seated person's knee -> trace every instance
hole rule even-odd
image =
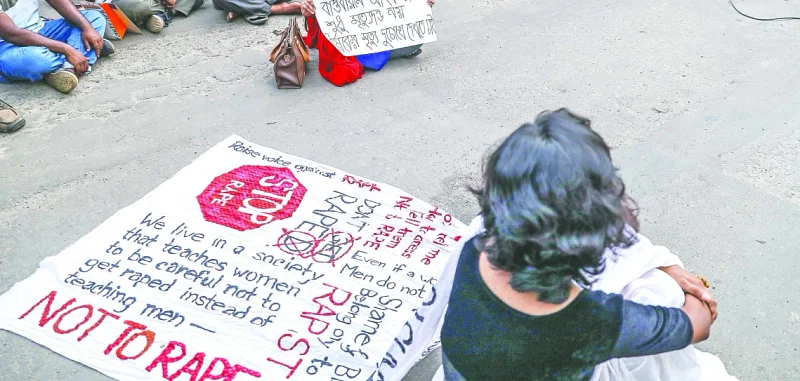
[[[106,27],[107,21],[103,14],[98,11],[94,10],[87,10],[82,12],[84,16],[89,22],[92,26],[99,30],[102,26],[103,30]]]
[[[115,2],[123,13],[133,21],[138,23],[143,22],[153,15],[156,14],[155,13],[152,7],[148,2],[136,0],[124,0]]]
[[[3,55],[3,65],[8,74],[18,80],[30,80],[32,81],[39,80],[47,74],[54,72],[63,66],[63,60],[59,60],[57,55],[44,47],[36,47],[32,46],[18,49],[13,55]]]

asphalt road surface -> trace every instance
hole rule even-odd
[[[435,10],[440,41],[424,47],[424,53],[415,59],[397,61],[345,88],[336,88],[320,77],[313,61],[303,90],[277,91],[267,56],[287,18],[273,16],[265,26],[223,22],[224,15],[207,4],[188,19],[178,19],[160,35],[132,36],[117,44],[118,54],[101,62],[72,95],[64,96],[41,84],[0,85],[0,98],[17,106],[27,117],[29,127],[0,139],[0,293],[33,273],[41,259],[58,253],[124,206],[134,202],[214,144],[234,133],[259,143],[396,186],[451,211],[466,223],[478,208],[465,188],[479,179],[480,160],[490,146],[542,110],[566,106],[589,117],[614,148],[614,157],[642,211],[643,234],[681,256],[689,268],[708,277],[720,302],[720,315],[709,341],[699,347],[719,356],[732,374],[743,380],[800,380],[800,185],[800,79],[798,75],[800,22],[756,22],[737,15],[725,0],[683,2],[587,0],[564,2],[533,0],[439,0]],[[107,380],[105,376],[17,336],[0,331],[0,380]],[[755,0],[740,3],[741,10],[762,16],[800,15],[799,1]],[[408,380],[428,380],[438,358],[436,353],[408,376]]]

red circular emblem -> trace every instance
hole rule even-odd
[[[255,229],[265,225],[275,220],[281,220],[291,217],[300,204],[306,192],[306,188],[299,182],[290,169],[267,166],[248,165],[242,166],[215,178],[197,198],[205,220],[241,231]]]

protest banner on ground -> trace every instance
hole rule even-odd
[[[454,247],[459,244],[464,226],[445,212],[395,188],[254,144],[234,135],[213,148],[143,198],[120,211],[58,255],[45,259],[38,270],[0,297],[0,327],[30,339],[58,353],[119,380],[376,380],[377,368],[404,327],[424,303]]]
[[[426,0],[315,0],[316,16],[323,33],[343,55],[350,56],[381,52],[433,42],[437,39],[432,11]]]

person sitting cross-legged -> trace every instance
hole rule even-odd
[[[37,0],[19,0],[16,4],[0,13],[0,83],[7,83],[15,81],[27,81],[34,82],[44,79],[46,83],[62,93],[69,93],[78,85],[78,76],[89,72],[99,56],[114,54],[114,47],[111,42],[102,38],[107,22],[100,12],[92,10],[80,11],[68,0],[46,0],[64,19],[44,21],[39,16],[39,4]]]

